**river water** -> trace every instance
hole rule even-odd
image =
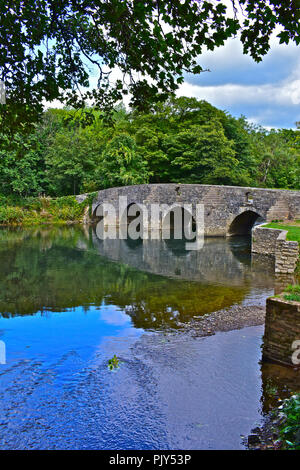
[[[261,420],[279,396],[290,393],[294,386],[294,377],[282,367],[260,364],[263,326],[250,327],[203,337],[196,337],[183,328],[191,319],[234,305],[264,305],[265,299],[274,292],[274,276],[268,263],[251,257],[249,238],[207,239],[202,250],[187,252],[181,241],[147,240],[143,241],[115,240],[98,241],[93,228],[47,228],[0,230],[0,339],[6,345],[6,364],[0,364],[0,449],[244,449],[244,439]],[[120,360],[119,369],[108,370],[108,361],[115,353]]]

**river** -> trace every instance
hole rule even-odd
[[[272,267],[264,260],[251,258],[249,238],[207,239],[201,251],[186,251],[180,240],[98,240],[93,228],[65,227],[45,227],[29,229],[0,229],[0,339],[6,346],[6,364],[0,364],[0,449],[245,449],[245,439],[253,427],[258,426],[278,395],[288,394],[294,388],[294,377],[282,367],[260,364],[263,324],[204,336],[196,336],[187,326],[192,320],[235,305],[264,305],[266,297],[273,294],[275,282]],[[119,369],[108,370],[108,360],[116,354],[120,361]]]

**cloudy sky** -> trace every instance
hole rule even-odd
[[[285,128],[296,129],[295,121],[300,121],[300,47],[292,43],[288,45],[280,45],[276,35],[279,31],[271,38],[271,49],[258,65],[249,55],[243,55],[242,46],[239,39],[229,39],[225,45],[214,50],[205,52],[200,56],[198,61],[202,68],[211,70],[197,75],[190,74],[185,76],[185,81],[178,91],[178,95],[193,97],[206,100],[213,105],[228,112],[236,117],[243,115],[250,121],[268,128]],[[97,83],[97,76],[96,71],[90,75],[90,84],[93,89]],[[113,70],[111,77],[112,81],[123,76],[118,70]],[[126,106],[130,100],[128,96],[123,99]],[[223,0],[224,4],[231,5],[230,0]]]
[[[262,62],[257,65],[250,56],[243,55],[241,43],[236,39],[229,40],[223,47],[204,53],[199,59],[200,65],[204,68],[208,68],[211,72],[205,72],[198,75],[187,75],[184,82],[179,91],[178,95],[191,96],[206,100],[218,108],[228,111],[235,116],[245,115],[249,121],[262,125],[268,128],[296,128],[295,122],[300,120],[300,46],[290,45],[279,45],[278,40],[274,37],[270,51],[264,58]]]

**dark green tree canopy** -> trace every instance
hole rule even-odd
[[[270,48],[270,35],[279,28],[280,43],[300,42],[300,0],[231,0],[231,7],[227,7],[221,0],[175,0],[169,1],[145,0],[8,0],[0,3],[0,79],[5,82],[7,93],[7,105],[2,107],[1,119],[11,127],[32,120],[41,112],[43,102],[58,99],[73,106],[82,107],[85,100],[89,99],[103,109],[109,108],[126,93],[130,92],[132,96],[132,105],[141,109],[173,92],[182,81],[184,72],[200,73],[202,69],[197,60],[204,47],[211,50],[224,44],[225,39],[239,34],[245,53],[249,53],[256,61],[260,61]],[[110,73],[115,66],[119,69],[127,80],[117,80],[111,84]],[[97,73],[98,83],[94,89],[89,88],[90,72]],[[82,95],[77,91],[79,87],[89,90]]]
[[[0,205],[14,205],[14,199],[42,195],[56,197],[97,191],[103,188],[144,183],[193,183],[300,189],[300,130],[270,130],[248,123],[244,117],[237,119],[204,101],[186,97],[175,98],[171,96],[167,101],[155,104],[150,112],[127,111],[120,105],[114,110],[114,123],[104,122],[98,110],[89,109],[95,118],[89,123],[83,124],[77,120],[78,114],[76,110],[58,109],[48,109],[29,134],[17,132],[12,136],[3,135],[0,150]]]

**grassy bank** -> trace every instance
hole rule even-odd
[[[272,222],[265,226],[268,228],[280,229],[288,231],[287,238],[287,240],[300,242],[300,221],[296,220],[298,221],[293,221],[291,224],[289,223]]]
[[[285,300],[292,301],[300,302],[300,285],[288,285],[285,290],[284,297]]]
[[[26,226],[48,224],[62,224],[81,223],[86,212],[87,206],[91,212],[91,205],[94,195],[92,194],[83,202],[79,204],[74,196],[69,196],[58,198],[43,197],[17,198],[0,196],[0,225],[6,226],[9,225],[22,225]]]

